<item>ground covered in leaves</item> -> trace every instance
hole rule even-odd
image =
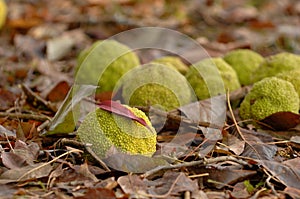
[[[173,29],[190,36],[203,46],[210,56],[217,57],[237,48],[249,48],[265,56],[284,51],[300,54],[300,2],[295,0],[224,0],[220,1],[208,0],[173,1],[163,0],[145,1],[121,0],[112,2],[108,0],[49,0],[8,0],[8,14],[6,23],[0,33],[0,133],[1,145],[0,182],[0,198],[187,198],[300,198],[300,159],[299,114],[282,114],[266,119],[269,128],[257,131],[255,126],[247,125],[238,117],[236,105],[245,95],[250,88],[244,87],[230,94],[231,106],[213,108],[218,112],[211,113],[211,100],[205,100],[190,104],[165,115],[156,110],[152,113],[157,117],[163,116],[168,118],[167,125],[158,134],[157,152],[172,164],[163,164],[158,160],[147,161],[132,157],[118,157],[131,165],[132,172],[126,172],[121,166],[119,170],[109,169],[99,161],[93,161],[85,155],[85,148],[76,141],[74,133],[61,136],[40,136],[55,114],[74,82],[74,70],[79,52],[96,41],[133,28],[155,26]],[[226,123],[221,125],[217,121],[198,123],[196,136],[192,127],[182,134],[176,136],[176,124],[183,119],[188,126],[194,126],[187,118],[182,118],[180,113],[191,116],[195,105],[202,107],[201,121],[212,114],[216,117],[226,113]],[[149,51],[138,54],[143,63],[166,54],[161,51]],[[202,59],[201,55],[189,50],[185,55],[196,61]],[[110,164],[117,166],[120,160],[112,159]]]

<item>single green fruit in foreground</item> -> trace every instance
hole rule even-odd
[[[263,78],[268,77],[275,76],[280,73],[289,71],[297,69],[300,69],[300,56],[295,54],[285,52],[270,56],[266,58],[265,59],[255,71],[254,74],[253,78],[253,82],[256,82],[263,79]]]
[[[208,98],[222,94],[225,94],[227,89],[230,91],[233,91],[241,87],[236,73],[234,69],[221,58],[207,58],[197,63],[190,67],[190,68],[186,75],[186,78],[189,82],[197,96],[200,100]]]
[[[75,69],[75,83],[82,84],[86,84],[99,85],[99,89],[97,89],[97,93],[104,92],[113,91],[116,84],[123,75],[130,70],[140,64],[139,60],[137,56],[131,49],[124,45],[116,41],[112,40],[96,41],[89,49],[82,51],[78,57],[78,63]]]
[[[259,66],[263,61],[264,59],[261,55],[251,50],[245,49],[237,49],[239,50],[235,50],[231,51],[225,55],[223,59],[235,70],[238,76],[239,80],[242,85],[249,85],[254,83],[252,79],[254,72]]]
[[[289,71],[282,73],[278,74],[276,77],[290,82],[291,83],[292,83],[300,98],[300,69],[298,69],[296,70]]]
[[[190,103],[193,99],[192,91],[183,75],[174,69],[170,67],[159,64],[154,63],[150,63],[136,68],[132,70],[124,77],[122,93],[122,96],[125,102],[132,106],[157,106],[167,111],[174,109],[186,104]]]
[[[185,75],[188,69],[188,66],[182,62],[180,58],[179,57],[171,56],[164,56],[166,57],[162,57],[154,60],[151,62],[156,63],[163,64],[170,67],[174,68],[180,72],[181,74]]]
[[[2,28],[5,23],[7,14],[7,7],[5,1],[6,0],[0,0],[0,29]]]
[[[261,120],[275,113],[280,112],[289,112],[298,113],[299,107],[299,97],[294,87],[290,82],[280,79],[276,77],[269,77],[271,78],[266,78],[254,84],[252,89],[246,96],[242,103],[241,102],[239,113],[242,119],[246,120],[247,119]]]
[[[81,142],[85,144],[91,144],[91,148],[96,155],[101,158],[105,158],[116,148],[123,152],[128,153],[133,155],[138,154],[147,156],[151,156],[156,150],[156,133],[145,113],[135,108],[126,107],[131,111],[137,116],[145,120],[149,127],[147,127],[129,118],[115,114],[99,108],[92,112],[88,114],[78,129],[77,134]]]

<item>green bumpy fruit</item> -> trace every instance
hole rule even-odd
[[[7,14],[7,8],[6,4],[4,0],[0,0],[0,29],[2,28],[5,23]]]
[[[230,64],[237,74],[240,82],[243,85],[249,85],[254,83],[252,79],[254,72],[259,66],[263,61],[264,59],[261,55],[251,50],[245,49],[237,49],[239,50],[235,50],[231,51],[225,55],[223,59],[229,64]]]
[[[240,106],[240,111],[239,113],[242,119],[246,120],[247,119],[261,120],[275,113],[280,112],[289,112],[298,113],[299,107],[299,97],[294,87],[290,82],[280,79],[276,77],[269,77],[262,80],[254,84],[252,89],[246,96]]]
[[[151,62],[156,63],[163,64],[167,66],[171,67],[177,70],[182,74],[185,75],[188,70],[188,66],[182,62],[180,58],[179,57],[171,56],[164,56],[166,57],[162,57],[154,60]]]
[[[284,52],[271,56],[267,57],[254,72],[253,81],[256,82],[263,79],[263,78],[268,77],[275,76],[280,73],[289,71],[297,69],[300,69],[300,56],[295,54]]]
[[[291,83],[292,83],[300,98],[300,69],[298,69],[296,70],[289,71],[282,73],[278,74],[276,77],[290,82]]]
[[[225,94],[227,89],[230,91],[233,91],[241,87],[236,73],[234,69],[221,58],[207,58],[197,63],[190,67],[189,71],[187,72],[186,77],[190,84],[193,88],[197,96],[200,100],[208,98],[222,94]]]
[[[159,64],[151,63],[138,67],[134,69],[124,77],[122,93],[122,96],[125,102],[131,106],[156,106],[167,111],[174,109],[186,104],[190,103],[193,99],[192,91],[189,85],[184,76],[174,69],[170,67]]]
[[[77,135],[80,141],[86,144],[91,144],[91,148],[96,155],[101,158],[105,158],[116,148],[120,151],[134,155],[138,154],[148,156],[152,156],[156,149],[156,133],[145,113],[135,108],[126,107],[137,116],[145,120],[148,126],[146,127],[136,121],[129,118],[111,113],[105,110],[99,108],[92,112],[88,114],[80,126],[77,131]]]
[[[75,83],[82,84],[87,84],[98,85],[97,93],[104,92],[113,91],[116,84],[121,77],[127,72],[140,64],[139,60],[136,54],[133,52],[126,46],[116,41],[112,40],[105,40],[103,41],[98,41],[95,43],[88,49],[81,52],[78,58],[78,63],[75,69]]]

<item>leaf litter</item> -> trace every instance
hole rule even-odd
[[[277,113],[261,121],[268,128],[259,130],[229,113],[224,99],[219,103],[215,103],[216,98],[192,103],[173,111],[162,113],[150,106],[152,116],[166,119],[158,135],[157,152],[153,158],[118,153],[103,162],[107,165],[118,169],[107,171],[91,157],[86,157],[86,147],[79,144],[73,133],[86,113],[96,107],[86,102],[79,103],[82,111],[69,120],[68,113],[76,112],[76,105],[83,99],[90,96],[95,87],[81,85],[81,89],[74,91],[72,76],[77,54],[96,39],[104,39],[119,32],[132,28],[152,25],[173,28],[193,37],[213,56],[221,56],[232,49],[241,48],[252,48],[264,56],[285,50],[295,53],[300,53],[298,28],[299,3],[290,0],[282,2],[242,0],[236,1],[207,1],[199,2],[175,1],[171,3],[165,0],[133,2],[135,1],[122,1],[111,4],[107,1],[90,1],[89,2],[55,1],[8,1],[10,12],[6,23],[7,29],[1,30],[0,65],[1,74],[0,91],[0,116],[1,160],[0,171],[1,197],[10,198],[20,197],[77,198],[240,198],[262,198],[266,197],[279,198],[298,198],[300,193],[299,180],[299,115],[290,113]],[[246,94],[248,88],[244,87],[240,91],[230,94],[232,105],[239,102]],[[150,60],[165,55],[164,51],[152,51],[148,54],[139,53],[141,60]],[[202,55],[189,51],[184,53],[193,60],[200,60]],[[52,132],[44,129],[49,125],[49,117],[53,135],[49,136],[38,136],[44,132]],[[57,128],[68,119],[69,128]],[[67,144],[61,141],[61,137],[71,139]],[[73,94],[72,98],[66,97],[68,91]],[[233,118],[237,119],[238,126],[234,125]],[[27,86],[20,89],[20,82]],[[150,17],[145,19],[145,12]],[[180,134],[174,135],[176,129]],[[63,135],[55,135],[58,131]],[[223,123],[225,117],[227,122]]]

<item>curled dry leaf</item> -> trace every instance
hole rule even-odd
[[[117,102],[108,100],[107,101],[103,101],[98,104],[101,109],[105,110],[118,115],[126,117],[138,122],[139,123],[148,128],[149,127],[144,119],[140,117],[138,117],[132,112],[127,108],[121,104]]]
[[[287,130],[296,127],[299,123],[300,125],[300,115],[290,112],[277,112],[267,117],[260,121],[262,122],[265,124],[266,124],[276,130]]]

